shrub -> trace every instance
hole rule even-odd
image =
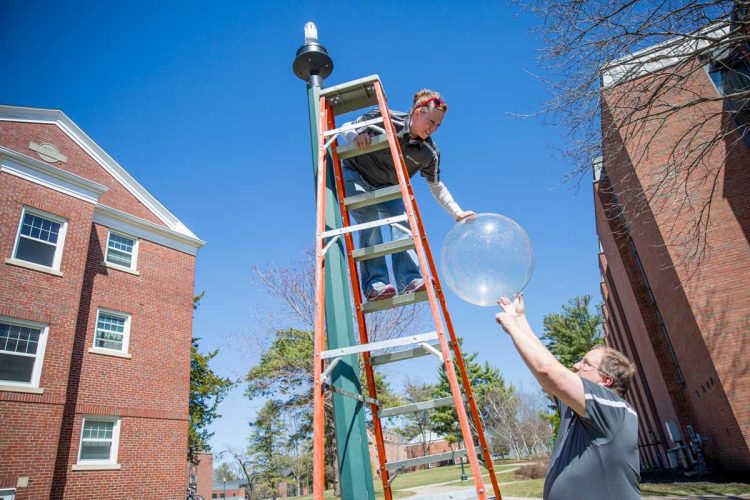
[[[549,466],[549,460],[545,458],[522,466],[514,472],[514,478],[519,479],[539,479],[545,477]]]

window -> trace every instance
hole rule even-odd
[[[39,387],[40,378],[42,367],[47,336],[47,326],[29,322],[0,317],[0,384],[35,387]]]
[[[130,324],[130,315],[103,309],[99,309],[97,316],[94,344],[94,348],[104,349],[128,353],[128,347]]]
[[[0,489],[0,500],[14,500],[15,498],[15,494],[16,490],[14,489]]]
[[[710,77],[720,96],[727,96],[750,91],[750,46],[743,46],[730,50],[725,50],[720,54],[716,55],[714,60],[706,68]],[[726,98],[725,109],[734,119],[746,143],[750,146],[750,98],[746,97]]]
[[[119,440],[119,426],[120,422],[119,418],[109,417],[92,416],[83,418],[78,464],[116,464]]]
[[[105,261],[108,263],[134,270],[136,268],[137,244],[138,240],[110,231],[107,245]]]
[[[59,270],[67,223],[64,219],[27,208],[24,208],[13,255],[14,259],[20,260],[46,267]]]

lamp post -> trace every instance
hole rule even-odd
[[[460,479],[461,481],[465,481],[468,479],[465,472],[464,461],[464,457],[462,456],[460,457],[461,473]],[[459,439],[459,450],[461,447],[462,440],[460,439]]]
[[[226,480],[224,480],[223,483],[223,496],[225,500],[226,498]]]
[[[367,436],[364,405],[334,392],[333,401],[338,460],[342,500],[375,499]],[[304,43],[297,51],[292,67],[294,74],[307,83],[312,155],[314,180],[320,167],[326,171],[325,225],[328,230],[342,227],[342,222],[331,160],[318,165],[318,140],[319,100],[324,81],[333,72],[333,62],[326,49],[319,41],[315,23],[307,22],[304,28]],[[340,240],[328,249],[325,262],[325,317],[327,349],[348,347],[357,343],[352,316],[351,292],[347,274],[347,264],[344,243]],[[353,355],[342,358],[331,374],[334,386],[357,395],[362,392],[359,376],[358,359]]]

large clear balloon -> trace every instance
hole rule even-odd
[[[520,293],[528,283],[534,269],[534,252],[528,236],[521,226],[508,217],[492,213],[482,213],[456,224],[447,235],[441,250],[441,270],[446,283],[452,291],[465,301],[482,306],[493,306],[501,296],[512,297],[513,293]]]

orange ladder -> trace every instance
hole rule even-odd
[[[490,499],[479,469],[480,458],[475,447],[475,436],[481,449],[481,460],[488,471],[496,499],[502,499],[482,425],[430,249],[379,77],[374,75],[321,90],[319,124],[319,158],[317,174],[316,263],[315,271],[316,301],[314,352],[313,476],[314,500],[323,500],[324,481],[324,391],[329,390],[357,399],[371,409],[381,479],[386,500],[392,500],[391,482],[403,468],[468,456],[478,499]],[[455,405],[465,449],[395,462],[387,462],[381,418],[441,407]],[[378,401],[373,368],[378,365],[431,354],[439,358],[443,364],[453,396],[385,409]],[[342,236],[344,237],[360,340],[357,346],[325,350],[325,288],[324,269],[326,251]],[[416,250],[423,278],[428,285],[424,291],[373,302],[363,302],[356,263],[362,260],[410,250]],[[400,184],[345,198],[341,160],[390,147]],[[368,342],[366,315],[373,312],[428,301],[436,331],[377,342]],[[367,381],[368,395],[356,394],[335,387],[330,381],[333,369],[342,357],[361,353]],[[408,222],[410,237],[359,250],[354,247],[352,233],[364,229]],[[406,214],[361,224],[350,224],[349,210],[399,198],[404,201]],[[341,228],[325,231],[325,195],[328,152],[332,161],[343,224]],[[372,138],[368,148],[358,149],[355,143],[338,147],[337,136],[350,130],[368,126],[384,132]],[[378,105],[381,112],[380,118],[336,128],[335,117],[341,114]],[[473,437],[464,403],[464,395],[469,406],[476,433]],[[372,355],[376,350],[406,348],[384,354]],[[431,278],[436,287],[429,286]],[[461,386],[455,372],[460,374]]]

